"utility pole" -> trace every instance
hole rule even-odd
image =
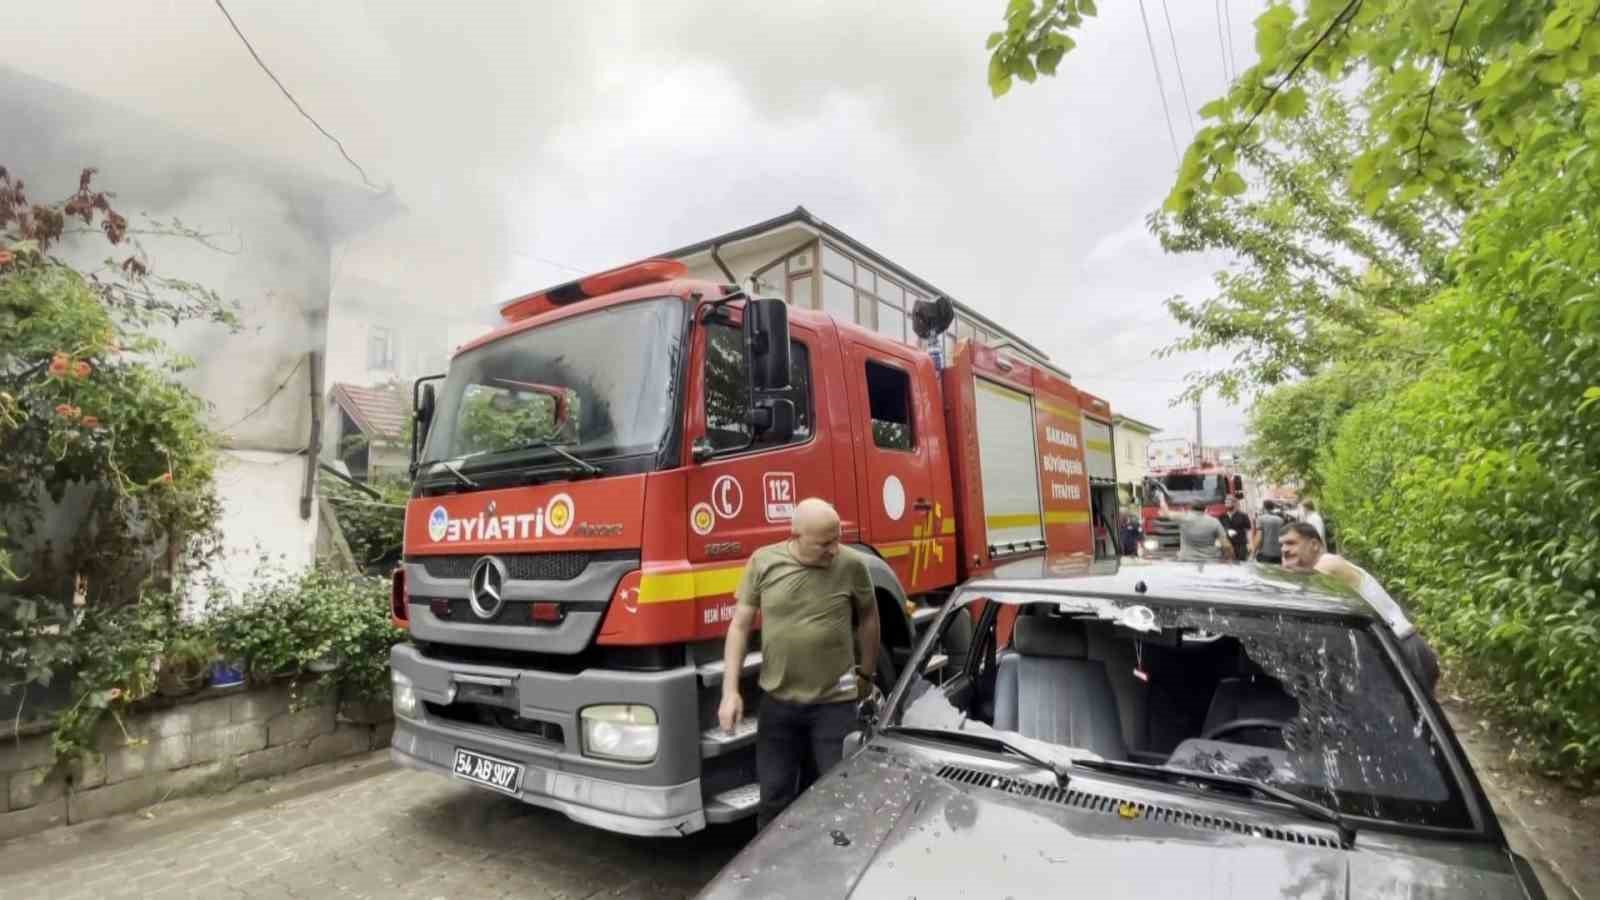
[[[1201,401],[1197,396],[1195,403],[1195,416],[1196,436],[1195,441],[1198,453],[1204,454]]]

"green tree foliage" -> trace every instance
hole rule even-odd
[[[1269,388],[1252,413],[1257,444],[1285,474],[1298,474],[1322,492],[1347,547],[1411,603],[1435,640],[1522,734],[1541,761],[1579,773],[1600,774],[1600,679],[1593,651],[1600,629],[1600,250],[1592,211],[1600,208],[1600,0],[1311,0],[1303,4],[1274,3],[1255,23],[1258,61],[1201,112],[1208,122],[1186,153],[1156,229],[1171,250],[1227,248],[1244,256],[1243,271],[1222,276],[1217,300],[1172,309],[1192,330],[1185,349],[1241,347],[1241,380],[1201,379],[1202,388]],[[1073,27],[1068,0],[1012,0],[1005,30],[991,37],[991,86],[1044,70],[1039,56]],[[1349,134],[1330,142],[1315,135],[1337,119],[1330,90],[1350,103]],[[1304,168],[1326,150],[1325,177]]]
[[[382,562],[393,560],[402,548],[405,504],[410,494],[410,483],[400,478],[378,479],[367,483],[368,487],[378,492],[380,496],[376,498],[332,478],[325,477],[319,481],[319,488],[333,504],[340,528],[358,564],[372,574],[381,574]]]

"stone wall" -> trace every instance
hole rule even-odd
[[[240,783],[387,747],[392,730],[388,707],[339,707],[331,703],[294,709],[290,687],[281,683],[261,687],[209,689],[161,708],[138,711],[124,717],[121,727],[108,714],[97,734],[98,753],[88,760],[52,770],[49,732],[0,736],[0,841],[49,828],[122,814],[184,795],[226,790]]]

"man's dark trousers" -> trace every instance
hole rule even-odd
[[[763,828],[781,813],[796,797],[836,764],[842,757],[844,737],[856,727],[858,705],[853,701],[817,704],[792,703],[764,695],[759,706],[756,758],[760,795],[757,826]]]

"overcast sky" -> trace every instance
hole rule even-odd
[[[1180,334],[1161,306],[1171,294],[1203,299],[1223,258],[1165,257],[1142,223],[1171,183],[1176,162],[1136,1],[1105,0],[1055,78],[1022,85],[997,102],[987,93],[985,36],[1000,23],[1004,0],[869,4],[855,2],[438,4],[405,0],[359,3],[230,0],[228,9],[275,73],[378,183],[392,186],[409,209],[438,215],[442,240],[480,245],[501,286],[485,303],[730,230],[802,205],[1042,347],[1084,387],[1108,398],[1115,409],[1178,433],[1193,434],[1193,412],[1168,405],[1185,371],[1227,358],[1154,360],[1150,353]],[[11,7],[0,35],[0,59],[23,71],[345,182],[360,182],[331,144],[304,121],[256,66],[212,3],[54,0]],[[1178,142],[1185,144],[1191,129],[1174,62],[1174,39],[1192,109],[1219,94],[1225,84],[1217,0],[1145,0]],[[1251,22],[1264,0],[1227,0],[1235,62],[1241,70],[1254,60]],[[1242,440],[1243,412],[1212,400],[1204,409],[1208,444]]]

